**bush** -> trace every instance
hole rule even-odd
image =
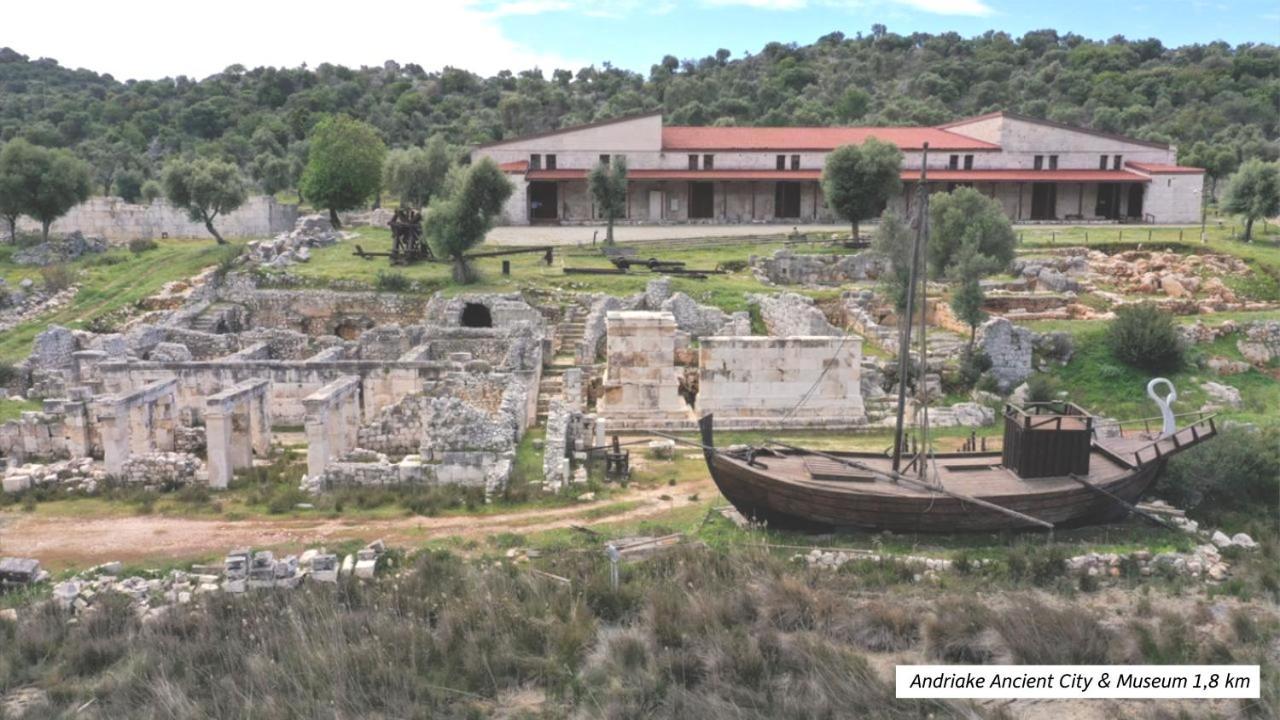
[[[994,654],[986,634],[991,622],[991,612],[986,606],[974,599],[966,598],[962,600],[942,601],[935,609],[934,615],[925,625],[926,654],[931,658],[950,663],[973,664],[982,664],[991,660]]]
[[[1075,607],[1054,608],[1033,599],[1028,599],[1001,613],[994,624],[1016,664],[1107,664],[1113,660],[1110,648],[1115,645],[1112,633],[1102,626],[1095,615],[1087,610]]]
[[[153,202],[163,196],[163,190],[160,184],[155,180],[148,180],[142,184],[140,191],[141,199],[149,205]]]
[[[957,384],[964,388],[972,388],[978,384],[984,373],[991,369],[992,362],[985,352],[966,347],[962,352],[956,374]]]
[[[51,293],[56,293],[71,287],[76,280],[74,271],[65,265],[58,264],[45,267],[40,270],[45,290]]]
[[[391,271],[379,270],[376,276],[376,286],[379,291],[390,292],[407,292],[410,286],[410,281],[406,276],[400,273]]]
[[[0,362],[0,387],[6,388],[17,381],[19,377],[19,371],[13,364],[6,362]]]
[[[129,241],[128,246],[129,250],[135,254],[141,254],[158,248],[158,244],[154,240],[147,238],[135,238]]]
[[[1120,307],[1116,312],[1116,318],[1107,326],[1106,337],[1108,347],[1115,358],[1133,367],[1155,373],[1176,371],[1183,365],[1185,352],[1182,339],[1172,316],[1149,304],[1139,304]]]
[[[909,608],[902,605],[873,601],[859,608],[855,615],[854,626],[851,637],[854,643],[863,649],[875,652],[887,652],[903,650],[913,646],[919,638],[920,624],[916,614]]]
[[[1057,400],[1060,386],[1056,378],[1045,374],[1038,373],[1030,376],[1026,382],[1028,387],[1027,400],[1032,403],[1043,403]]]
[[[1239,426],[1224,428],[1218,436],[1171,459],[1158,487],[1160,494],[1173,503],[1186,509],[1197,509],[1207,513],[1225,510],[1250,510],[1270,514],[1280,502],[1280,429],[1272,427],[1255,432]]]

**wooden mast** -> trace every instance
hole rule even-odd
[[[922,195],[917,206],[916,236],[913,242],[910,258],[910,269],[905,307],[900,325],[897,408],[892,469],[896,475],[900,469],[904,435],[904,422],[906,391],[910,365],[910,340],[915,301],[918,266],[924,251],[922,245],[927,218],[922,214],[925,205],[927,173],[928,142],[924,142],[923,147],[921,176],[917,191]]]

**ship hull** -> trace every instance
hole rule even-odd
[[[799,470],[806,454],[794,453],[760,459],[760,468],[715,450],[711,416],[701,419],[702,442],[708,470],[721,493],[744,517],[767,523],[771,527],[820,531],[841,528],[939,533],[1039,529],[1025,520],[942,493],[910,490],[888,481],[847,483],[807,481]],[[1131,469],[1113,464],[1104,453],[1095,449],[1092,466],[1111,470],[1082,478],[1089,485],[1067,477],[1027,482],[998,467],[999,453],[968,453],[947,467],[958,468],[952,478],[943,478],[943,485],[949,489],[1061,527],[1088,525],[1117,521],[1129,513],[1123,502],[1133,504],[1150,488],[1164,464],[1162,460]],[[889,460],[884,454],[839,453],[842,457],[889,472]]]

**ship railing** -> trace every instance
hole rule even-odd
[[[1104,439],[1108,437],[1133,438],[1157,440],[1162,430],[1164,419],[1160,416],[1121,420],[1109,419],[1095,416],[1093,426],[1095,436]],[[1189,419],[1189,425],[1203,424],[1203,421],[1217,414],[1206,411],[1189,411],[1181,413],[1176,413],[1172,416],[1180,423],[1185,419]]]
[[[1174,418],[1195,418],[1170,435],[1159,437],[1159,429],[1153,433],[1150,429],[1153,423],[1157,421],[1162,422],[1161,418],[1145,418],[1132,421],[1116,421],[1113,425],[1121,425],[1125,423],[1142,423],[1145,431],[1142,435],[1134,433],[1141,439],[1150,439],[1151,442],[1129,451],[1134,460],[1133,466],[1138,467],[1164,459],[1217,434],[1215,419],[1218,415],[1202,411],[1175,414]]]

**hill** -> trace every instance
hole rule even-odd
[[[955,33],[898,35],[875,25],[870,35],[831,33],[808,45],[770,43],[753,55],[734,59],[726,49],[699,59],[663,58],[645,75],[609,66],[500,73],[488,78],[455,68],[429,73],[419,66],[388,61],[382,67],[246,68],[236,65],[200,81],[187,77],[121,82],[109,75],[65,68],[52,59],[31,59],[9,48],[0,49],[0,140],[22,137],[41,145],[71,148],[94,166],[97,190],[130,196],[169,156],[196,153],[232,158],[269,192],[293,187],[305,157],[307,132],[325,113],[346,113],[375,125],[391,147],[419,144],[437,132],[458,146],[660,108],[671,123],[760,125],[933,124],[997,108],[1178,145],[1183,163],[1203,165],[1223,176],[1245,157],[1279,157],[1280,50],[1269,44],[1232,46],[1220,42],[1167,48],[1156,39],[1096,41],[1047,29],[1016,38],[994,31],[968,39]]]

